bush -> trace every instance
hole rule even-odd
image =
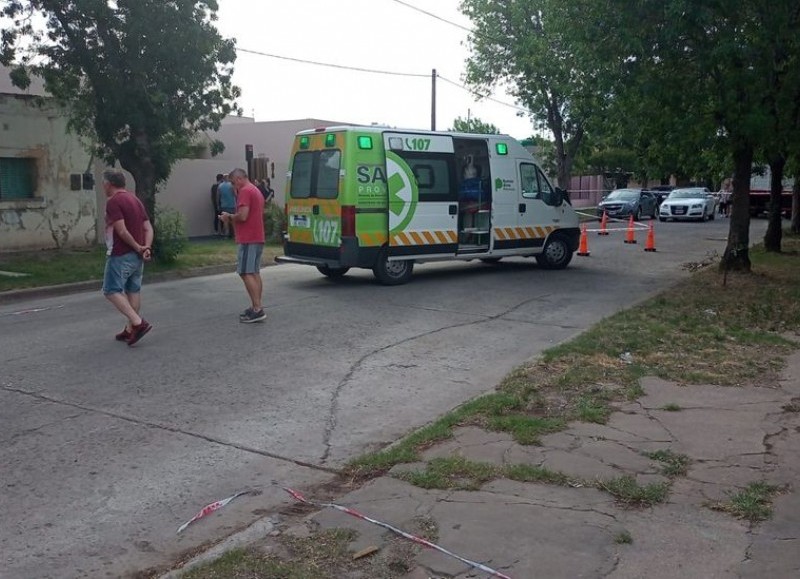
[[[284,211],[277,203],[269,203],[265,205],[263,217],[266,243],[282,243],[282,234],[286,229],[286,220]]]
[[[155,259],[163,263],[174,263],[187,244],[188,240],[186,233],[185,220],[181,213],[171,207],[156,207],[156,213],[154,239],[152,250]]]

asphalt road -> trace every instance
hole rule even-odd
[[[267,323],[240,325],[236,316],[246,305],[240,280],[232,274],[144,286],[145,314],[155,329],[133,349],[112,340],[122,321],[98,292],[0,305],[0,578],[120,576],[174,561],[179,555],[242,528],[288,500],[274,483],[302,488],[329,479],[329,471],[365,451],[379,448],[470,398],[491,389],[512,368],[549,347],[570,338],[618,310],[666,288],[689,274],[681,266],[725,249],[726,220],[707,223],[656,223],[656,253],[644,253],[645,232],[637,231],[638,245],[624,245],[621,230],[607,237],[589,236],[590,257],[576,257],[566,271],[541,271],[532,260],[512,259],[493,266],[476,262],[420,265],[410,285],[389,288],[376,285],[370,272],[354,271],[339,283],[331,283],[311,268],[284,265],[264,269]],[[202,506],[247,487],[263,490],[261,495],[243,497],[177,536],[175,530]],[[762,237],[765,221],[753,222],[752,240]]]

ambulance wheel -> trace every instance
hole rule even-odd
[[[414,262],[409,260],[393,261],[389,261],[386,251],[382,251],[379,256],[373,268],[373,273],[380,283],[384,285],[400,285],[408,282],[412,276]]]
[[[329,278],[339,278],[345,275],[349,271],[350,267],[331,267],[323,265],[321,266],[317,266],[318,271],[325,276]]]
[[[496,264],[500,262],[502,258],[500,257],[493,257],[489,258],[481,258],[481,262],[488,264]]]
[[[536,256],[537,261],[540,266],[545,269],[564,269],[571,261],[573,254],[565,238],[559,235],[549,237],[541,254]]]

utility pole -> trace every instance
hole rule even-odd
[[[432,83],[431,106],[431,130],[434,131],[436,130],[436,78],[437,76],[436,69],[432,69],[431,81]]]

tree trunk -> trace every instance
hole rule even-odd
[[[768,225],[764,240],[765,251],[781,253],[782,230],[782,186],[784,170],[786,160],[783,155],[778,155],[770,160],[769,164],[771,173],[770,188],[770,202],[768,212]]]
[[[794,177],[794,181],[792,199],[791,230],[792,233],[796,234],[800,234],[800,175]]]
[[[144,131],[140,130],[135,133],[135,146],[132,150],[128,149],[119,152],[118,157],[121,166],[133,176],[135,183],[135,193],[144,205],[151,222],[155,223],[155,217],[156,190],[158,178],[156,174],[156,168],[151,153],[149,138]]]
[[[748,143],[740,143],[735,145],[733,153],[734,169],[732,204],[727,245],[720,263],[720,271],[737,271],[750,272],[751,264],[749,257],[749,228],[750,224],[749,203],[750,180],[752,171],[753,147]]]

